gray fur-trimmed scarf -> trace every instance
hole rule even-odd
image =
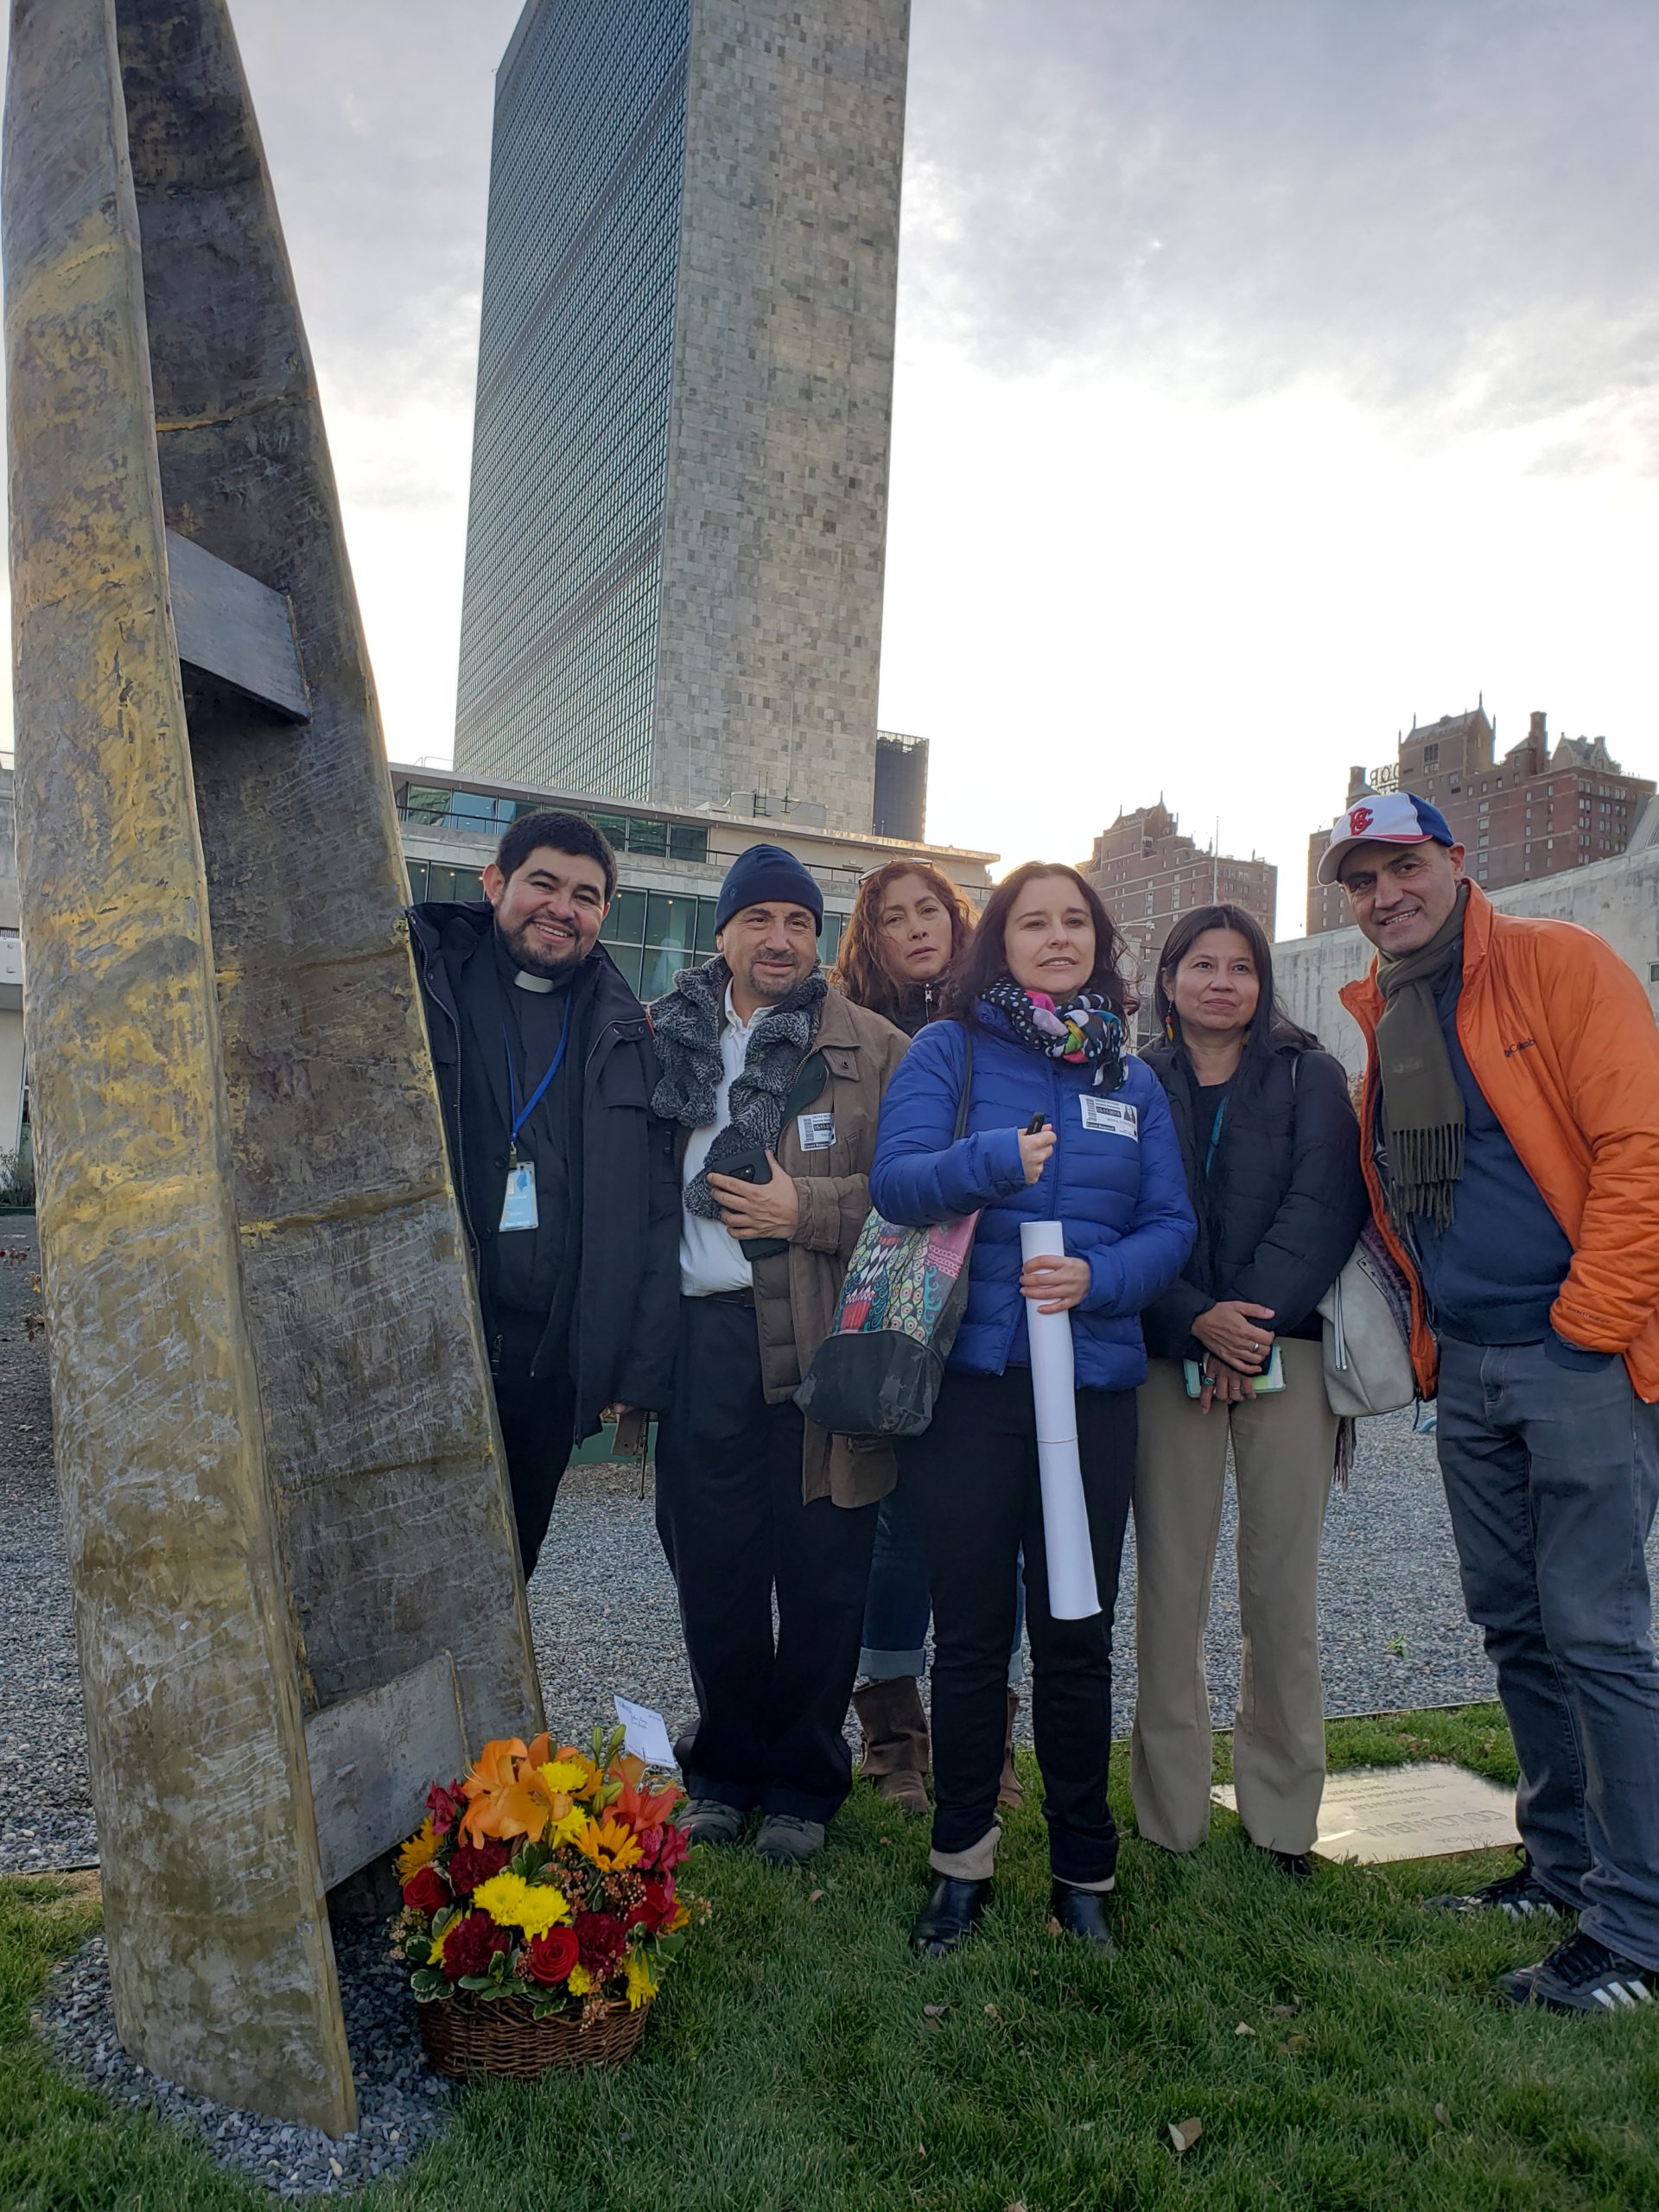
[[[709,1171],[720,1173],[722,1162],[756,1145],[777,1152],[783,1109],[802,1060],[813,1046],[828,987],[822,971],[816,971],[766,1012],[750,1036],[743,1070],[729,1088],[730,1122],[715,1137],[702,1166],[684,1190],[686,1209],[701,1218],[719,1219],[719,1208],[706,1182]],[[720,1040],[730,970],[719,956],[677,976],[674,989],[650,1008],[661,1074],[651,1103],[657,1116],[693,1130],[706,1127],[715,1119],[716,1091],[723,1070]]]

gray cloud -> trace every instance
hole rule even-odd
[[[1642,0],[915,0],[909,144],[913,193],[904,295],[912,328],[948,330],[991,365],[1020,370],[1071,353],[1204,397],[1246,397],[1318,375],[1363,404],[1414,418],[1426,437],[1584,413],[1541,466],[1659,465],[1659,8]]]

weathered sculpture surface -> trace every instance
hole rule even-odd
[[[4,231],[16,692],[16,786],[32,1084],[60,1478],[72,1566],[118,2020],[124,2041],[156,2071],[220,2097],[342,2130],[355,2118],[324,1892],[412,1821],[422,1764],[537,1719],[539,1704],[505,1479],[402,918],[401,855],[307,344],[224,0],[14,0],[7,108]]]

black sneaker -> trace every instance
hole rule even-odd
[[[1497,1878],[1471,1893],[1440,1894],[1423,1900],[1424,1909],[1465,1916],[1497,1910],[1516,1923],[1542,1915],[1569,1917],[1573,1910],[1554,1897],[1534,1878],[1527,1855],[1522,1853],[1518,1867],[1510,1874]]]
[[[1653,2004],[1659,1984],[1659,1973],[1617,1956],[1592,1937],[1580,1931],[1562,1942],[1537,1966],[1516,1970],[1499,1977],[1498,1988],[1516,2005],[1534,2005],[1564,2012],[1638,2011]]]

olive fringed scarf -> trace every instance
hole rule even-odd
[[[1396,1216],[1419,1215],[1441,1229],[1452,1221],[1456,1186],[1464,1166],[1465,1110],[1434,1001],[1437,987],[1460,960],[1467,887],[1462,886],[1453,911],[1426,945],[1396,957],[1379,952],[1376,976],[1385,1003],[1376,1030],[1389,1181]]]

